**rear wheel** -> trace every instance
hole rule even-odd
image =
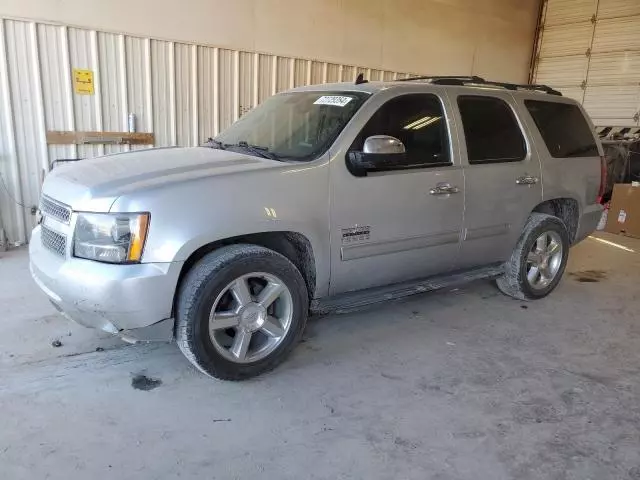
[[[541,298],[549,294],[558,284],[566,267],[570,245],[569,237],[565,224],[558,218],[547,214],[533,213],[530,217],[511,257],[506,263],[505,274],[496,280],[499,289],[504,293],[518,299],[534,299]]]
[[[251,245],[231,245],[210,253],[195,265],[182,282],[177,303],[176,336],[179,347],[188,359],[205,374],[221,379],[240,380],[264,373],[279,364],[293,348],[301,336],[305,326],[308,308],[308,297],[305,283],[300,273],[288,259],[277,253],[262,247]]]

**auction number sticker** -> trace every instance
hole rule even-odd
[[[346,96],[322,96],[315,101],[314,104],[319,105],[327,105],[343,107],[349,103],[353,98]]]

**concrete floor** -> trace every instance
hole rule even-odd
[[[127,346],[115,338],[71,324],[56,314],[29,278],[25,250],[0,255],[0,479],[20,479],[155,478],[378,479],[640,479],[640,297],[639,293],[640,241],[600,233],[599,238],[623,245],[634,252],[589,238],[572,250],[568,272],[558,289],[546,300],[526,304],[503,297],[490,282],[478,282],[458,290],[423,295],[368,311],[312,320],[305,340],[284,365],[266,376],[244,383],[228,383],[207,379],[192,368],[174,345]],[[140,373],[162,382],[149,391],[132,388],[132,379]],[[56,339],[63,343],[58,349],[50,344]]]

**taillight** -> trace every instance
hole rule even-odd
[[[600,156],[601,164],[601,169],[600,184],[597,199],[597,203],[602,204],[603,202],[603,198],[605,194],[607,179],[607,165],[605,156]]]

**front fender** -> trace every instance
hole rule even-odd
[[[314,251],[316,266],[316,278],[318,293],[322,293],[329,280],[329,230],[328,169],[326,163],[320,162],[302,166],[286,164],[279,168],[205,178],[122,196],[114,204],[111,211],[149,211],[151,215],[148,235],[144,251],[143,262],[184,262],[194,252],[207,244],[233,237],[257,233],[287,231],[299,233],[308,239]]]

